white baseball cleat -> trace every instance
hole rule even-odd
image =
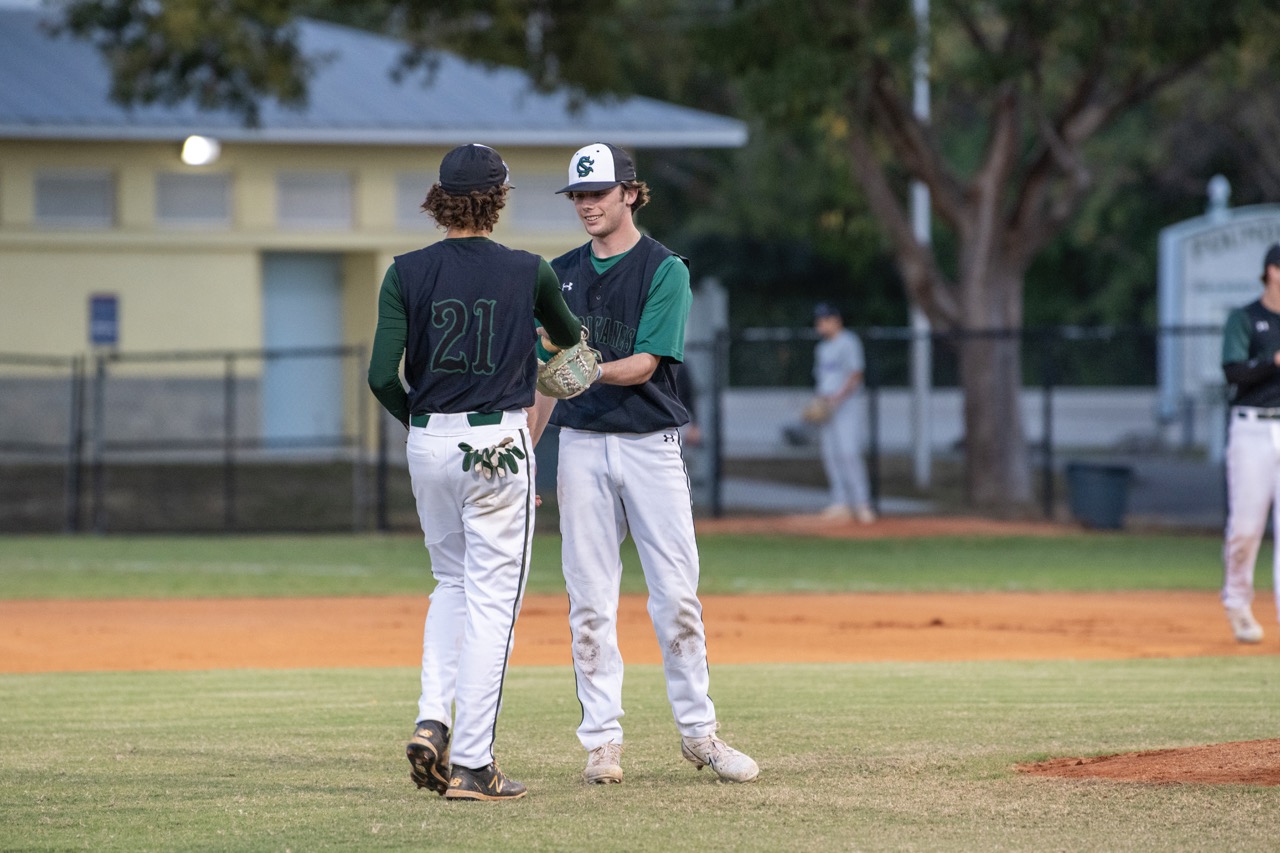
[[[759,771],[757,763],[747,755],[731,747],[713,735],[702,737],[682,737],[682,753],[684,758],[696,765],[699,770],[704,766],[709,766],[723,780],[731,782],[751,782],[757,778]]]
[[[855,512],[849,507],[842,504],[832,504],[820,512],[819,517],[825,520],[834,521],[848,521],[855,519]]]
[[[1241,643],[1260,643],[1263,637],[1263,629],[1253,616],[1249,606],[1238,608],[1227,608],[1227,615],[1236,639]]]
[[[620,765],[620,758],[622,750],[622,745],[614,741],[610,741],[589,751],[587,763],[582,775],[585,782],[592,784],[614,784],[623,782],[623,771]]]

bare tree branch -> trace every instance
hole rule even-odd
[[[1002,211],[1002,201],[1017,159],[1019,133],[1020,99],[1013,83],[1005,83],[994,100],[991,131],[981,166],[976,172],[969,185],[966,216],[959,226],[962,242],[966,247],[961,260],[961,282],[981,283],[990,276],[992,262],[996,259],[998,247],[1002,246],[1005,227]]]
[[[975,6],[968,2],[946,2],[947,10],[955,15],[971,44],[981,53],[987,56],[995,55],[994,49],[979,26],[972,12]]]
[[[964,216],[962,187],[948,171],[926,129],[909,109],[893,85],[892,77],[882,59],[873,64],[873,84],[871,88],[872,117],[878,127],[887,137],[907,170],[930,188],[932,203],[940,216],[953,226],[957,226]]]
[[[851,126],[846,141],[854,172],[865,192],[871,208],[894,247],[906,291],[912,302],[925,312],[934,326],[942,330],[952,329],[960,325],[961,313],[954,286],[939,270],[932,249],[917,240],[908,215],[902,202],[894,191],[868,137],[860,126]]]

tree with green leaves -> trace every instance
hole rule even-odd
[[[1031,503],[1031,467],[1020,406],[1021,348],[1026,273],[1040,252],[1066,228],[1096,185],[1098,135],[1210,61],[1233,57],[1251,30],[1276,34],[1277,13],[1268,0],[1165,0],[1159,3],[1080,0],[933,0],[927,35],[931,91],[930,117],[917,117],[910,102],[914,58],[921,43],[909,0],[620,0],[493,0],[372,0],[359,6],[323,0],[69,0],[65,17],[71,31],[94,38],[113,65],[116,95],[129,102],[193,98],[203,106],[239,109],[252,121],[259,99],[302,100],[311,59],[298,53],[292,19],[307,14],[359,23],[406,40],[405,70],[429,65],[433,48],[448,47],[476,59],[524,67],[541,86],[566,86],[586,97],[637,92],[666,98],[700,91],[767,124],[819,135],[847,166],[894,255],[905,290],[939,333],[955,337],[962,386],[969,498],[980,507],[1017,509]],[[909,179],[929,188],[936,239],[921,242],[913,231],[907,203]],[[1252,41],[1252,63],[1273,61],[1277,39]]]
[[[742,1],[711,34],[760,112],[775,123],[816,122],[847,153],[849,165],[895,254],[905,287],[937,332],[955,337],[963,391],[967,484],[971,502],[989,508],[1018,508],[1032,500],[1031,469],[1020,406],[1021,366],[1019,333],[1023,324],[1025,274],[1039,252],[1068,225],[1090,192],[1099,165],[1090,146],[1101,132],[1212,58],[1235,51],[1247,28],[1275,14],[1254,0],[1169,0],[1156,4],[1078,0],[934,0],[928,29],[932,110],[926,119],[915,115],[911,101],[913,62],[919,36],[908,0],[896,2],[817,0],[801,8],[782,0]],[[913,229],[907,202],[910,177],[929,187],[934,223],[945,239],[920,241]]]

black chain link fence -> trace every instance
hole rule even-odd
[[[147,353],[104,352],[61,359],[0,354],[0,533],[413,530],[418,527],[404,459],[404,428],[373,406],[365,381],[367,353],[359,346],[308,349]],[[1067,512],[1068,470],[1082,462],[1124,465],[1135,472],[1132,511],[1175,524],[1211,527],[1221,515],[1220,456],[1225,411],[1218,360],[1220,329],[1061,328],[993,333],[1019,345],[1023,382],[1023,417],[1041,515],[1061,519]],[[799,416],[811,393],[815,335],[811,329],[750,329],[686,346],[695,424],[683,434],[696,511],[704,515],[814,512],[826,504],[826,488],[815,433]],[[864,430],[872,486],[882,513],[963,512],[964,442],[957,364],[964,335],[917,336],[908,329],[859,329],[867,357]],[[554,526],[555,431],[550,430],[538,450],[538,486],[545,504],[540,526]],[[911,365],[922,344],[928,344],[927,430],[921,430]]]

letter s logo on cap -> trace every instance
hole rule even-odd
[[[576,165],[576,170],[577,174],[580,178],[584,178],[591,174],[594,170],[594,160],[585,155],[580,157]]]

